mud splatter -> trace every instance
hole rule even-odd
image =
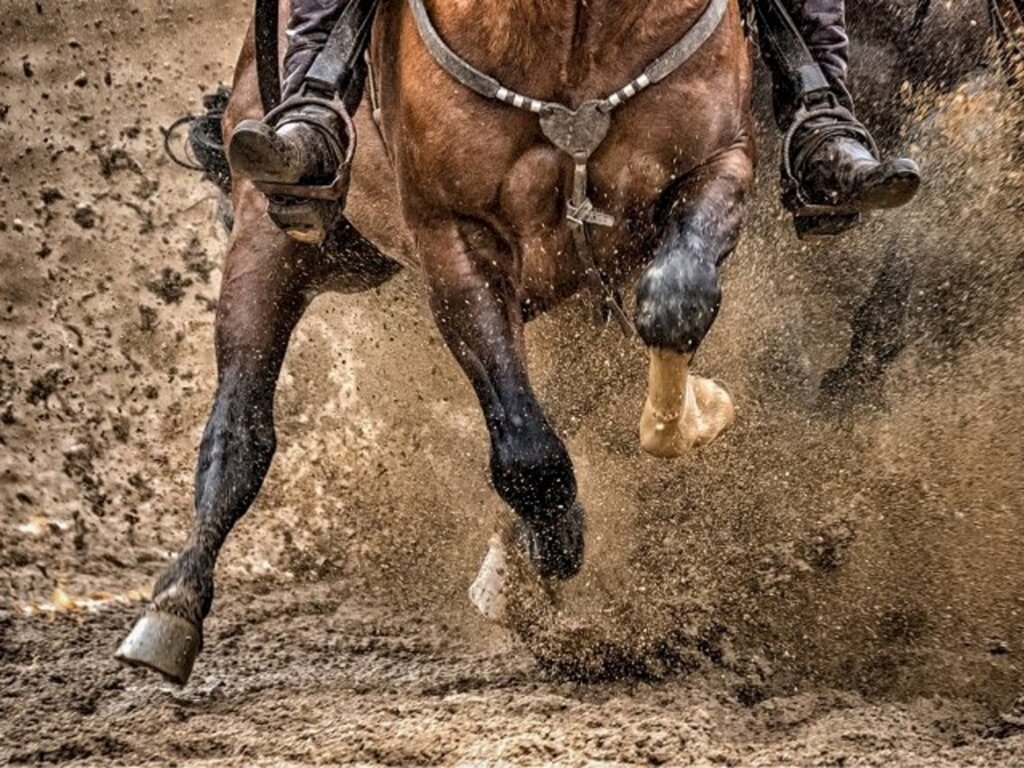
[[[880,66],[860,69],[865,119],[883,129],[887,146],[912,145],[930,178],[919,203],[824,249],[797,244],[776,204],[773,134],[766,130],[758,206],[746,238],[728,266],[725,308],[698,363],[730,386],[740,407],[738,427],[722,442],[686,462],[662,463],[640,455],[635,436],[645,368],[641,353],[587,324],[582,302],[538,321],[528,334],[536,386],[573,455],[590,518],[588,562],[580,579],[552,597],[524,580],[513,633],[484,623],[470,609],[464,593],[504,511],[486,482],[486,436],[471,393],[434,330],[414,276],[405,274],[373,294],[319,298],[295,335],[276,402],[280,448],[260,501],[234,534],[219,563],[218,600],[195,679],[184,691],[115,665],[109,656],[134,611],[113,599],[86,611],[27,616],[13,609],[66,596],[145,592],[190,525],[194,455],[215,383],[210,305],[221,276],[214,263],[225,242],[213,192],[162,158],[160,129],[230,73],[231,55],[222,45],[177,52],[168,41],[239,40],[249,6],[143,2],[107,19],[81,4],[17,1],[0,22],[0,371],[0,720],[0,763],[248,765],[489,763],[1012,764],[1024,760],[1021,708],[1022,481],[1024,270],[1019,110],[994,74],[974,73],[977,27],[958,37],[929,91],[894,52],[908,15],[863,4],[882,32],[861,37]],[[939,39],[979,8],[938,3],[924,40]],[[91,228],[75,223],[78,203],[91,207]]]

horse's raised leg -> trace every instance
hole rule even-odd
[[[744,141],[682,180],[665,194],[660,221],[662,236],[653,260],[636,285],[636,327],[650,351],[649,389],[640,424],[641,448],[658,457],[676,457],[713,440],[734,421],[734,407],[728,392],[714,381],[689,374],[689,362],[716,318],[721,297],[718,268],[738,242],[747,195],[753,176],[750,148]]]
[[[118,650],[116,657],[125,663],[152,668],[178,684],[186,682],[202,643],[202,623],[212,607],[214,563],[229,531],[255,499],[275,451],[273,400],[276,383],[291,333],[308,303],[315,276],[309,255],[276,228],[263,213],[262,198],[250,188],[241,193],[232,240],[228,248],[216,322],[218,384],[214,404],[202,438],[195,481],[195,522],[186,543],[173,565],[157,579],[151,605]]]
[[[490,471],[495,490],[521,519],[520,542],[542,578],[568,579],[580,570],[583,553],[583,511],[576,499],[576,482],[567,450],[548,421],[531,388],[526,369],[522,311],[514,280],[513,258],[507,246],[488,226],[479,223],[453,222],[443,227],[419,232],[417,240],[426,273],[432,310],[445,340],[468,377],[480,401],[491,442]]]

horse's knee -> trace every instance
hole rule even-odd
[[[638,333],[648,346],[686,353],[695,351],[713,323],[718,311],[721,299],[721,290],[716,266],[713,262],[692,254],[662,256],[647,269],[636,285],[636,313],[635,322]]]
[[[491,473],[494,486],[499,495],[518,514],[527,519],[541,519],[569,509],[576,497],[576,482],[570,457],[563,443],[547,424],[543,424],[492,439]]]

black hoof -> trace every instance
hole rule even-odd
[[[542,579],[566,580],[575,576],[582,567],[584,555],[584,543],[585,515],[582,505],[575,501],[568,511],[545,520],[521,520],[518,525],[518,539],[526,555],[536,568]]]
[[[194,663],[202,647],[202,630],[189,621],[162,611],[148,610],[138,621],[116,651],[114,658],[130,666],[147,668],[158,672],[170,681],[183,686],[190,676]]]

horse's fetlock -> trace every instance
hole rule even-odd
[[[716,267],[713,263],[698,257],[677,257],[657,260],[641,277],[636,286],[636,328],[643,341],[649,346],[667,349],[682,353],[694,352],[714,322],[721,300],[721,291]]]
[[[570,507],[576,496],[576,483],[571,460],[562,441],[549,428],[537,434],[504,441],[496,441],[492,448],[491,473],[496,492],[519,514],[528,518],[544,517]]]
[[[211,610],[213,599],[213,573],[199,563],[197,559],[186,552],[165,572],[161,575],[154,586],[152,604],[160,610],[181,617],[199,626]]]

